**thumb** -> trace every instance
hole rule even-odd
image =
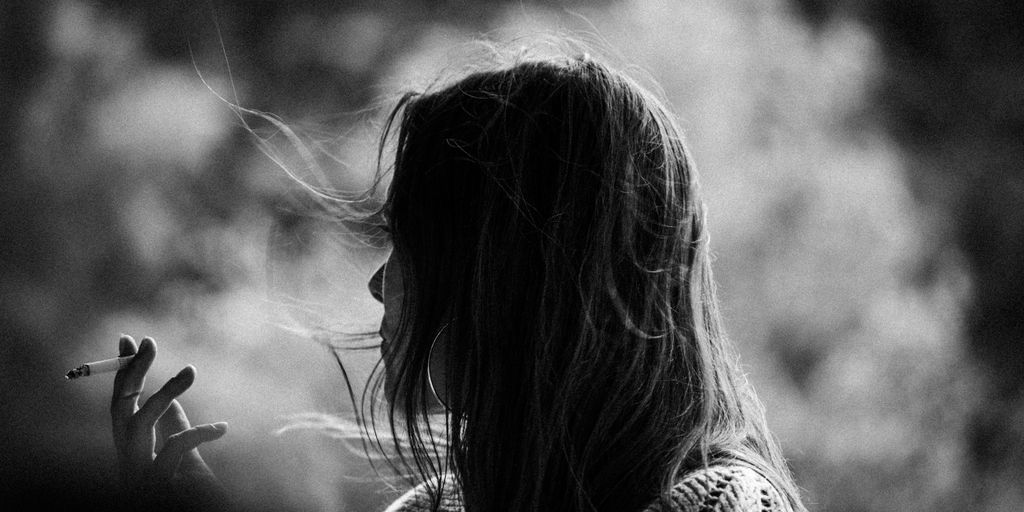
[[[156,426],[157,432],[158,452],[163,450],[163,445],[171,435],[187,430],[191,427],[190,423],[184,410],[180,403],[176,400],[172,400],[171,404],[166,411],[160,418]],[[186,450],[179,465],[183,469],[188,470],[205,466],[205,464],[197,449]]]
[[[166,440],[163,448],[154,460],[154,470],[165,478],[170,479],[174,476],[185,454],[205,442],[209,442],[221,438],[227,431],[227,423],[220,423],[199,425],[169,436]]]

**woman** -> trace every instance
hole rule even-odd
[[[397,462],[420,482],[387,510],[535,511],[750,510],[804,510],[777,444],[767,430],[762,407],[743,376],[721,327],[710,266],[704,212],[694,169],[674,122],[658,100],[625,76],[585,57],[523,61],[499,69],[474,73],[439,91],[405,95],[391,114],[381,141],[382,155],[395,122],[398,127],[392,181],[379,215],[392,240],[392,255],[370,281],[371,293],[385,305],[381,333],[389,425],[398,451]],[[172,407],[169,431],[184,431],[153,460],[151,442],[129,444],[117,424],[134,421],[123,407],[115,413],[115,435],[127,464],[172,478],[178,455],[222,434],[213,425],[190,429],[172,398],[190,384],[193,374],[188,368],[135,414],[146,429],[164,408]],[[115,385],[115,398],[134,395],[151,356],[137,358]],[[446,439],[435,440],[426,420],[436,411],[445,414]],[[181,463],[206,472],[197,454]],[[122,344],[122,353],[134,352],[131,341]]]

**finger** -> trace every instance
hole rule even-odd
[[[126,334],[122,334],[119,339],[118,350],[119,357],[127,356],[136,354],[138,350],[137,346],[133,338]],[[122,387],[125,376],[127,373],[126,368],[122,368],[116,372],[114,379],[114,389],[117,390]]]
[[[194,383],[195,369],[190,365],[179,372],[147,400],[132,418],[130,423],[133,451],[139,457],[141,462],[147,462],[152,459],[152,455],[155,444],[155,427],[156,423],[169,407],[173,399],[185,392]]]
[[[157,456],[154,462],[154,467],[158,474],[168,479],[172,477],[180,464],[184,454],[198,447],[200,444],[218,439],[227,432],[228,423],[220,423],[200,425],[170,436],[163,449]]]
[[[134,358],[124,370],[125,374],[122,391],[129,393],[142,391],[144,384],[146,375],[150,368],[157,354],[157,347],[154,339],[150,337],[146,337],[141,340]]]
[[[115,375],[110,409],[112,422],[115,445],[120,450],[127,440],[127,426],[128,420],[135,409],[138,395],[123,398],[122,391],[127,369],[120,369]],[[138,349],[132,337],[123,333],[119,339],[119,356],[135,355]]]
[[[170,406],[172,401],[183,393],[194,383],[196,371],[194,366],[190,365],[183,369],[174,377],[169,380],[143,404],[132,420],[136,423],[134,427],[139,428],[143,427],[152,428]]]
[[[115,422],[120,421],[127,422],[136,409],[139,396],[142,392],[146,375],[156,356],[156,343],[149,337],[143,339],[138,348],[134,358],[125,368],[119,371],[115,380],[114,393],[111,406],[112,417],[116,418]],[[128,341],[128,351],[134,345],[134,341]]]

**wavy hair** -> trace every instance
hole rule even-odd
[[[437,510],[447,477],[454,477],[467,512],[559,510],[570,511],[640,510],[659,499],[666,505],[671,487],[686,473],[716,463],[745,463],[765,475],[798,511],[804,510],[780,449],[767,429],[763,408],[745,378],[721,324],[711,270],[705,216],[695,170],[676,123],[658,98],[623,74],[586,56],[522,61],[497,69],[475,72],[438,90],[405,94],[390,113],[380,139],[380,162],[394,145],[394,165],[377,173],[393,173],[385,202],[376,213],[384,220],[404,275],[405,299],[392,356],[398,381],[383,392],[378,371],[371,393],[387,395],[387,420],[397,453],[392,465],[433,486]],[[444,325],[449,335],[441,351],[447,374],[445,436],[439,441],[429,427],[427,379],[432,340]]]

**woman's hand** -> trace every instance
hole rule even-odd
[[[218,439],[226,433],[227,423],[205,424],[191,427],[182,407],[175,399],[191,386],[195,377],[195,367],[188,366],[167,382],[140,407],[137,402],[144,386],[146,374],[156,357],[156,343],[150,338],[144,338],[138,347],[130,336],[124,335],[119,342],[119,356],[135,354],[135,358],[115,375],[111,408],[114,443],[116,448],[121,478],[133,504],[171,509],[203,509],[222,510],[228,507],[226,495],[213,473],[200,456],[197,447],[202,443]]]

